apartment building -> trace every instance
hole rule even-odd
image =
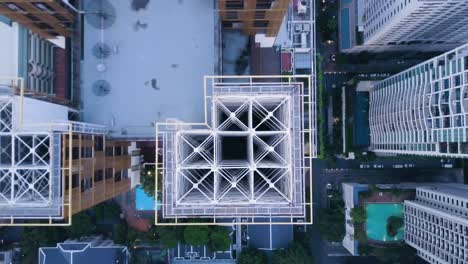
[[[259,33],[266,34],[267,37],[276,37],[289,6],[290,2],[289,0],[219,0],[218,5],[221,19],[224,28],[241,29],[245,34],[252,35]]]
[[[468,44],[459,47],[384,80],[375,84],[370,93],[369,117],[371,150],[375,152],[402,154],[409,154],[463,158],[468,157],[468,120],[467,107],[468,93],[466,89],[468,81]]]
[[[379,0],[353,0],[351,5],[347,2],[342,9],[340,19],[341,23],[340,34],[347,37],[352,42],[356,35],[362,35],[362,43],[342,43],[341,48],[346,52],[356,52],[373,50],[377,51],[396,50],[441,51],[446,51],[468,42],[468,31],[465,26],[468,22],[467,14],[468,10],[468,3],[463,0],[397,0],[393,1]]]
[[[67,120],[73,110],[65,106],[24,96],[22,79],[4,80],[0,87],[0,145],[2,151],[0,155],[0,225],[25,225],[29,224],[50,225],[56,224],[61,225],[70,223],[70,215],[89,208],[96,204],[114,197],[131,189],[136,183],[135,178],[139,175],[138,164],[132,164],[131,153],[135,148],[135,144],[122,140],[114,140],[107,138],[107,128],[103,126],[71,121]]]
[[[73,8],[69,2],[74,2],[76,1],[50,0],[37,1],[21,0],[10,1],[8,0],[0,0],[0,14],[20,24],[31,31],[33,33],[44,39],[51,39],[58,36],[71,37],[73,30],[73,24],[76,20],[76,13],[74,13]]]
[[[415,201],[405,201],[404,205],[405,225],[405,242],[417,250],[419,256],[432,264],[464,264],[468,262],[468,186],[461,184],[439,184],[434,186],[417,188]]]

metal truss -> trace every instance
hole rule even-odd
[[[289,96],[253,96],[249,97],[217,96],[213,98],[213,115],[215,127],[209,134],[203,130],[199,132],[195,130],[178,132],[176,140],[177,150],[177,164],[178,178],[176,186],[177,204],[191,205],[212,204],[251,204],[260,203],[267,204],[290,203],[293,189],[289,188],[291,179],[290,160],[290,128],[289,124],[290,114]],[[242,150],[231,149],[223,150],[228,147],[224,143],[229,141],[238,142],[245,146],[230,146],[237,147]],[[239,156],[232,159],[223,154],[227,152],[244,151]]]
[[[72,167],[72,159],[68,159],[68,164],[62,164],[62,136],[68,136],[68,155],[72,157],[73,133],[102,134],[106,133],[106,129],[101,126],[77,122],[65,121],[50,121],[50,123],[37,123],[23,124],[23,111],[25,91],[23,78],[0,78],[0,226],[40,226],[57,225],[66,226],[71,225],[71,217],[65,217],[72,214],[71,206],[72,196],[71,188],[65,191],[64,173],[71,175]],[[67,185],[72,185],[70,176]]]
[[[174,120],[156,124],[156,138],[159,143],[156,148],[156,207],[161,207],[161,211],[155,210],[155,222],[160,225],[259,224],[295,224],[311,222],[312,204],[311,183],[307,192],[305,188],[305,180],[311,181],[311,158],[316,157],[315,91],[309,75],[292,76],[205,76],[205,123],[186,123]],[[194,222],[193,218],[208,218],[214,222]],[[160,176],[163,176],[162,186],[158,186]],[[187,217],[193,220],[187,222]]]

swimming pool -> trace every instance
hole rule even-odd
[[[372,240],[381,241],[398,241],[403,239],[404,229],[403,227],[399,229],[397,235],[394,237],[390,237],[387,233],[386,227],[387,223],[387,219],[391,216],[397,216],[403,218],[403,204],[399,203],[371,203],[366,205],[366,212],[367,216],[366,225],[366,233],[368,238]]]
[[[140,211],[153,210],[154,210],[155,206],[155,202],[154,197],[151,197],[147,195],[146,194],[141,186],[137,186],[135,190],[135,199],[136,209]],[[160,205],[158,205],[157,211],[158,210],[160,210]],[[159,200],[158,204],[160,204]]]

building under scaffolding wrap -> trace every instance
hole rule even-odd
[[[68,121],[70,108],[64,106],[32,98],[24,91],[22,79],[8,78],[0,81],[0,225],[71,225],[71,215],[129,190],[132,185],[130,170],[130,156],[126,153],[129,143],[124,141],[106,140],[106,127],[92,124]]]
[[[310,92],[310,76],[236,77],[216,77],[205,77],[205,124],[192,124],[173,121],[157,125],[157,140],[162,140],[161,161],[157,161],[159,173],[163,176],[161,189],[162,193],[162,218],[176,224],[182,222],[184,218],[211,218],[214,222],[235,218],[242,218],[244,222],[255,223],[255,219],[278,218],[287,224],[308,218],[311,197],[306,197],[305,179],[310,176],[310,159],[316,155],[315,111],[315,94]]]

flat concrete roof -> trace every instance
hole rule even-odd
[[[94,28],[88,21],[90,15],[85,15],[84,28],[84,60],[82,64],[82,85],[81,92],[83,121],[110,126],[113,136],[154,138],[154,129],[151,122],[161,122],[173,117],[185,122],[203,122],[203,75],[214,75],[217,59],[215,45],[215,22],[217,13],[213,1],[199,0],[182,0],[176,1],[150,0],[145,10],[134,11],[131,7],[131,1],[125,0],[110,0],[116,11],[115,22],[110,28],[102,30]],[[111,55],[103,60],[93,57],[92,47],[101,40],[111,47]],[[92,88],[94,81],[102,79],[108,81],[111,87],[108,95],[96,96]],[[99,72],[97,64],[105,63],[105,71]],[[84,0],[82,9],[86,10],[87,5],[94,0]],[[158,89],[154,89],[151,84],[152,79],[156,80]]]

